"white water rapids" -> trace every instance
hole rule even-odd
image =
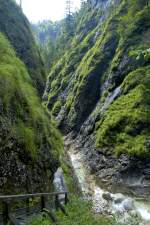
[[[119,222],[117,224],[121,225],[122,224],[133,225],[131,224],[140,225],[150,225],[150,202],[146,202],[146,200],[142,199],[137,199],[133,197],[124,195],[121,193],[111,193],[104,190],[99,186],[96,183],[93,176],[89,174],[88,170],[89,171],[84,159],[84,155],[80,152],[77,151],[72,148],[69,148],[68,153],[74,172],[78,180],[79,186],[85,197],[89,196],[93,203],[93,208],[95,212],[99,213],[103,213],[117,216]],[[133,223],[133,219],[137,221]]]

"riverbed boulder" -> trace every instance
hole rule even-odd
[[[122,203],[125,210],[129,211],[134,209],[134,204],[132,199],[125,199]]]
[[[110,201],[114,200],[113,199],[110,193],[108,192],[104,192],[102,196],[105,200]]]

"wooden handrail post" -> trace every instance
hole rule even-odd
[[[30,203],[29,205],[30,201],[29,199],[30,198],[26,199],[26,211],[27,215],[29,212]]]
[[[41,209],[42,211],[45,207],[45,197],[43,196],[41,196]]]
[[[10,203],[7,201],[3,201],[3,221],[4,225],[7,225],[9,220],[10,208]]]
[[[58,209],[59,207],[59,195],[57,193],[55,196],[55,208]]]
[[[65,204],[67,204],[69,200],[68,199],[68,193],[65,193]]]

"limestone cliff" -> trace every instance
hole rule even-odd
[[[67,134],[71,132],[74,138],[86,155],[92,171],[104,182],[115,183],[131,186],[150,186],[150,155],[149,142],[150,132],[149,127],[150,121],[149,116],[150,110],[149,106],[150,92],[149,84],[150,68],[150,56],[149,52],[150,42],[150,9],[147,1],[134,1],[128,0],[124,1],[102,0],[97,1],[88,1],[82,8],[78,15],[78,25],[74,36],[68,49],[56,64],[51,69],[43,99],[48,109],[52,110],[53,114],[58,122],[59,127]],[[130,174],[130,183],[128,178]]]
[[[0,83],[0,192],[4,194],[7,193],[21,193],[47,191],[51,190],[53,176],[59,165],[59,154],[62,148],[63,144],[61,140],[61,136],[57,130],[55,125],[51,118],[50,113],[44,109],[38,96],[38,90],[41,95],[44,82],[41,72],[44,68],[41,62],[40,56],[34,42],[29,23],[18,6],[11,0],[6,1],[0,0]]]

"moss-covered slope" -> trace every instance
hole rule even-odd
[[[150,135],[150,117],[149,119],[150,111],[150,67],[147,67],[136,70],[128,75],[124,81],[121,86],[122,92],[121,96],[112,104],[106,112],[103,119],[98,122],[96,131],[97,135],[97,147],[108,147],[109,151],[111,151],[118,155],[125,153],[133,156],[135,155],[141,157],[150,157],[149,139]]]
[[[150,48],[150,9],[147,4],[147,1],[130,0],[114,1],[104,1],[98,0],[98,7],[87,4],[80,11],[84,14],[79,18],[79,24],[77,28],[76,34],[72,41],[72,46],[69,50],[57,63],[52,69],[49,76],[44,97],[46,106],[51,109],[58,122],[60,127],[67,132],[74,131],[87,137],[87,135],[94,139],[94,144],[93,148],[108,150],[108,154],[115,154],[119,155],[122,153],[132,156],[145,157],[149,157],[149,148],[147,143],[149,138],[149,76],[150,72],[149,67],[150,60],[149,57],[138,57],[134,56],[133,52]],[[118,90],[118,94],[114,94]]]
[[[13,49],[6,38],[0,33],[0,109],[0,192],[6,193],[9,192],[20,192],[45,191],[50,188],[53,175],[59,164],[59,151],[61,151],[62,145],[61,138],[58,132],[57,132],[49,114],[43,108],[38,98],[36,89],[32,87],[32,81],[24,65],[16,55]]]
[[[94,60],[96,56],[96,52],[94,47],[97,42],[97,47],[100,47],[101,40],[98,40],[98,36],[102,31],[101,23],[99,26],[98,22],[101,17],[101,9],[95,10],[90,8],[88,4],[83,8],[82,8],[76,20],[77,20],[76,34],[73,38],[71,43],[69,41],[67,50],[57,63],[53,67],[48,78],[46,89],[44,94],[44,98],[45,104],[49,109],[53,111],[54,115],[58,115],[59,110],[63,108],[57,106],[64,106],[61,115],[61,124],[63,124],[63,119],[67,120],[63,126],[65,129],[69,130],[76,127],[78,130],[81,125],[81,123],[85,120],[87,116],[82,115],[87,109],[87,103],[86,107],[81,114],[74,110],[75,98],[79,93],[85,80],[88,75],[92,74],[92,70],[97,70],[94,66],[91,69],[90,62],[92,65],[92,60]],[[95,94],[93,95],[94,105],[98,98],[99,95],[95,88]],[[100,78],[92,75],[92,80],[99,85]],[[111,58],[113,54],[114,46],[112,46],[112,51],[106,53],[106,57]],[[117,37],[115,38],[115,33],[112,39],[114,38],[114,42],[113,45],[115,45],[117,41]],[[101,45],[102,50],[107,47],[103,41],[102,47]],[[102,58],[101,62],[95,61],[96,64],[104,63]],[[90,114],[93,106],[88,110],[87,114]],[[111,42],[108,36],[106,41]],[[82,70],[83,65],[85,68]],[[80,75],[80,72],[84,74]],[[82,117],[78,119],[77,117]],[[90,53],[91,55],[89,60]],[[82,75],[84,78],[82,79]]]
[[[41,95],[43,93],[45,82],[46,76],[44,66],[40,55],[37,47],[34,40],[30,27],[30,25],[27,19],[24,15],[22,11],[19,7],[15,2],[14,0],[0,0],[0,32],[4,33],[8,38],[12,45],[16,51],[18,57],[24,62],[27,67],[30,76],[31,76],[33,84],[37,88]]]

